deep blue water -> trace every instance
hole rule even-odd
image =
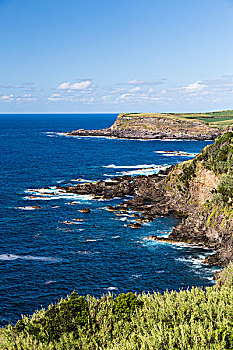
[[[208,286],[213,284],[212,276],[214,269],[200,264],[200,259],[210,252],[199,248],[187,247],[148,241],[144,238],[154,233],[162,235],[170,231],[177,222],[174,217],[163,217],[155,219],[153,223],[145,225],[138,231],[126,227],[128,217],[119,217],[105,209],[108,204],[113,205],[123,200],[103,201],[91,200],[87,198],[76,197],[77,205],[68,205],[72,198],[59,196],[37,200],[26,199],[31,196],[25,190],[67,184],[78,178],[89,180],[107,179],[114,175],[129,172],[133,175],[142,171],[138,168],[146,168],[177,163],[189,158],[182,156],[169,156],[155,151],[181,151],[191,153],[197,153],[210,142],[184,141],[155,141],[124,140],[101,138],[78,138],[59,135],[60,132],[73,130],[79,128],[96,129],[111,126],[117,115],[90,115],[0,115],[1,150],[0,199],[1,220],[0,225],[0,324],[14,323],[22,314],[31,314],[36,309],[54,302],[75,290],[82,295],[90,294],[98,297],[109,291],[116,293],[126,292],[161,291],[183,288],[190,286]],[[84,222],[74,225],[65,225],[61,221],[84,217]],[[78,210],[87,206],[91,208],[91,214],[82,214]],[[23,210],[34,205],[41,205],[41,210]],[[144,169],[143,173],[150,173],[154,169]]]

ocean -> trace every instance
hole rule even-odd
[[[62,133],[80,128],[95,129],[109,127],[116,119],[117,114],[20,115],[0,115],[1,155],[1,170],[0,177],[1,187],[0,208],[1,212],[0,227],[0,325],[13,324],[23,315],[30,315],[36,310],[55,302],[75,290],[81,295],[89,294],[98,297],[106,293],[147,292],[185,289],[195,285],[204,287],[213,285],[213,274],[216,268],[201,264],[201,260],[213,252],[209,250],[185,245],[149,241],[146,237],[154,234],[164,236],[169,234],[178,221],[173,216],[156,218],[152,223],[145,223],[141,229],[134,230],[126,226],[133,218],[129,216],[118,216],[107,210],[106,205],[114,205],[128,199],[117,198],[110,201],[93,200],[88,196],[59,194],[55,196],[49,196],[51,187],[105,179],[110,179],[114,176],[128,174],[132,176],[157,172],[160,168],[190,159],[212,141],[190,141],[130,140],[95,137],[66,137]],[[31,195],[34,189],[44,188],[48,189],[36,197]],[[91,209],[90,215],[77,211],[87,206]],[[73,221],[70,226],[63,221]],[[36,205],[42,209],[32,209]],[[74,221],[78,218],[84,221]],[[69,205],[72,200],[75,204]]]

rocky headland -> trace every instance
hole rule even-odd
[[[109,128],[97,130],[88,130],[80,129],[65,133],[68,136],[90,136],[133,139],[170,139],[193,140],[214,140],[218,136],[229,130],[229,127],[225,125],[212,125],[204,120],[211,120],[214,118],[210,118],[205,115],[201,115],[195,118],[191,116],[187,116],[175,114],[164,114],[155,113],[151,114],[119,114],[114,124]]]
[[[158,174],[146,176],[130,176],[116,177],[109,181],[100,181],[59,188],[64,191],[79,194],[88,194],[94,197],[108,200],[117,197],[133,196],[127,201],[122,203],[115,207],[108,206],[108,210],[115,212],[119,215],[133,211],[140,214],[135,214],[135,225],[131,225],[132,228],[140,228],[142,224],[162,215],[174,215],[180,218],[180,222],[173,230],[168,239],[155,236],[148,237],[148,239],[175,242],[185,242],[189,244],[198,245],[214,249],[216,253],[208,257],[205,262],[212,265],[227,265],[233,258],[233,243],[232,239],[233,225],[233,133],[229,132],[218,137],[214,144],[208,146],[202,150],[200,154],[193,159],[160,171]]]

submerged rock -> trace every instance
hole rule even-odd
[[[141,228],[143,226],[139,223],[131,223],[127,225],[127,227],[135,229]]]
[[[89,213],[92,211],[87,207],[83,209],[78,210],[80,211],[79,212],[85,213]]]

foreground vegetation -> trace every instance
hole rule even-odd
[[[214,349],[233,349],[233,268],[230,264],[214,287],[209,287],[204,290],[200,288],[192,288],[186,291],[148,294],[136,295],[132,293],[121,294],[115,298],[110,294],[99,299],[89,296],[85,298],[73,293],[65,299],[61,300],[57,305],[50,305],[48,310],[39,310],[30,317],[24,317],[14,326],[9,326],[1,330],[0,337],[0,348],[5,350],[18,349],[26,350],[73,349],[117,349],[121,350],[154,349],[194,349],[198,350]]]

